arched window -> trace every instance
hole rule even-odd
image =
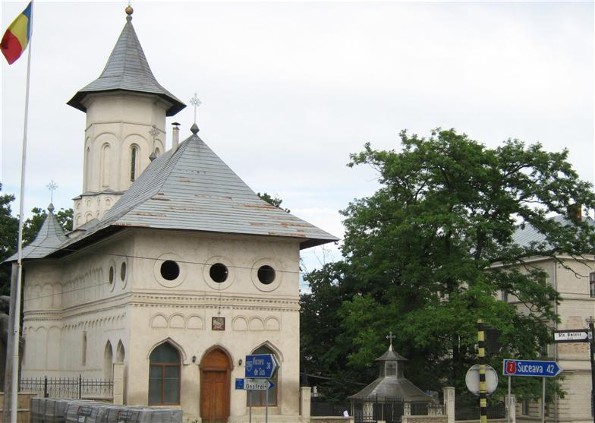
[[[180,376],[181,362],[179,353],[175,347],[166,342],[155,348],[150,355],[149,392],[149,405],[176,405],[180,403]]]
[[[267,391],[249,390],[247,397],[247,406],[266,406],[267,400]],[[273,377],[269,379],[275,386],[268,390],[268,406],[277,406],[278,371],[273,376]],[[275,355],[273,351],[269,348],[265,346],[262,346],[254,350],[252,354],[268,354]]]
[[[110,187],[110,180],[109,180],[111,173],[111,150],[110,145],[106,143],[102,146],[101,161],[100,174],[101,188],[104,189]]]
[[[139,155],[138,146],[134,145],[131,146],[130,167],[130,181],[133,182],[135,181],[137,174],[138,163]]]
[[[118,343],[116,355],[116,362],[119,363],[123,363],[125,359],[125,350],[121,340]]]
[[[110,341],[107,341],[104,352],[104,379],[108,380],[112,379],[113,375],[113,351],[112,346]]]

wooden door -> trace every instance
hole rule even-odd
[[[230,379],[231,363],[229,357],[223,350],[216,348],[207,353],[201,363],[201,375],[200,404],[202,423],[227,423],[229,417],[230,403]]]

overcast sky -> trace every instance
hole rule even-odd
[[[133,24],[153,72],[160,84],[187,104],[196,91],[202,103],[198,110],[199,136],[255,191],[278,196],[292,213],[342,238],[341,211],[354,199],[372,194],[378,186],[372,169],[346,167],[350,153],[359,152],[367,140],[377,149],[399,149],[398,133],[404,129],[426,137],[435,127],[452,128],[494,148],[510,137],[530,143],[541,142],[549,152],[569,148],[569,159],[583,180],[594,181],[594,2],[436,2],[236,1],[133,1]],[[65,104],[80,89],[98,77],[124,25],[126,2],[36,1],[34,10],[25,208],[47,207],[51,199],[47,185],[53,180],[58,186],[53,199],[56,209],[73,207],[71,199],[81,193],[85,114]],[[25,55],[10,67],[2,58],[2,193],[19,194],[26,69]],[[1,2],[2,32],[25,7],[27,1]],[[181,139],[188,137],[194,109],[189,106],[167,122],[181,122]],[[320,249],[311,252],[306,265],[311,268],[317,261],[326,259]],[[18,210],[18,199],[11,205],[15,214]]]

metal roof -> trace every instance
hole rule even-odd
[[[552,248],[552,244],[547,239],[546,235],[543,231],[539,231],[536,227],[528,223],[526,223],[518,227],[513,234],[513,243],[524,248],[529,248],[533,245],[538,245],[544,248]],[[563,215],[557,215],[551,218],[552,222],[561,226],[568,226],[574,223],[567,217]],[[583,222],[591,226],[595,225],[595,222],[589,217],[583,218]]]
[[[155,94],[171,104],[166,112],[166,116],[172,116],[184,108],[185,104],[158,83],[151,70],[131,21],[131,10],[126,19],[127,21],[101,75],[95,80],[77,92],[67,104],[86,113],[84,101],[88,94],[122,90],[132,92]]]
[[[381,400],[391,398],[400,398],[407,402],[433,402],[433,398],[427,395],[410,381],[403,376],[403,366],[406,359],[394,351],[391,343],[388,350],[383,355],[376,359],[380,363],[381,375],[375,380],[357,393],[348,398],[352,400]],[[394,374],[386,375],[384,367],[386,362],[395,362],[395,369]]]
[[[31,259],[42,258],[53,252],[67,240],[66,236],[61,226],[53,212],[54,207],[51,203],[48,207],[48,214],[34,241],[22,249],[22,259]],[[5,260],[8,262],[18,260],[18,253]]]
[[[253,191],[194,133],[174,150],[170,150],[154,160],[133,184],[95,226],[80,237],[68,243],[72,245],[109,227],[136,227],[177,230],[284,237],[299,239],[301,249],[339,240],[337,238],[307,222],[265,202]]]

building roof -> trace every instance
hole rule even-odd
[[[548,249],[553,247],[551,243],[548,240],[543,230],[541,231],[534,226],[528,223],[518,226],[513,235],[513,243],[523,248],[530,248],[533,246],[541,246],[542,249]],[[579,223],[578,222],[574,222],[564,215],[555,215],[550,220],[551,223],[562,226],[567,226]],[[588,216],[586,217],[581,217],[580,222],[592,227],[595,226],[595,222]]]
[[[311,224],[264,201],[213,152],[197,135],[198,127],[195,132],[175,149],[170,150],[154,160],[133,184],[95,226],[88,229],[84,235],[68,242],[70,246],[105,230],[111,233],[118,228],[135,227],[234,234],[272,236],[299,239],[301,249],[339,240],[337,238]]]
[[[399,398],[406,402],[433,402],[433,398],[425,393],[410,381],[404,377],[404,362],[408,360],[394,351],[391,343],[389,348],[383,355],[376,359],[380,364],[380,376],[375,380],[357,393],[348,398],[352,400],[381,400]],[[387,363],[392,363],[392,371],[387,372]]]
[[[55,250],[67,240],[66,236],[61,226],[53,212],[55,207],[51,203],[48,207],[48,214],[34,241],[22,249],[22,259],[30,259],[43,258]],[[17,253],[7,259],[6,262],[14,261],[18,259],[18,253]]]
[[[187,106],[158,83],[151,70],[132,24],[132,8],[128,7],[127,12],[126,23],[101,75],[95,80],[77,92],[67,104],[86,113],[84,100],[89,94],[102,92],[125,91],[157,95],[170,104],[166,112],[166,116],[172,116]]]

